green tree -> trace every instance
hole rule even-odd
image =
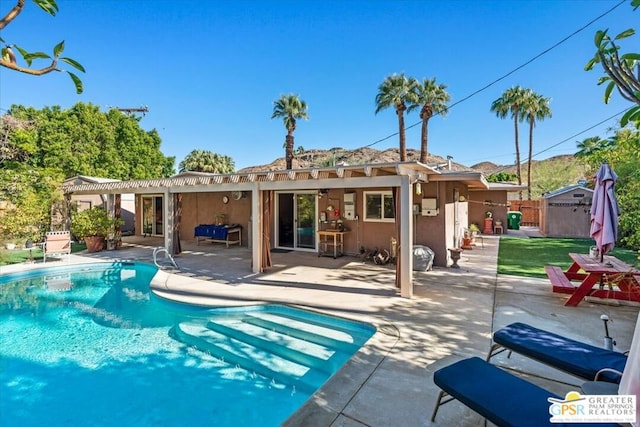
[[[594,56],[585,66],[586,71],[592,70],[596,64],[600,63],[606,75],[599,79],[598,85],[606,84],[604,95],[604,103],[609,102],[613,89],[617,87],[618,91],[623,98],[637,105],[629,109],[622,117],[620,122],[622,127],[626,126],[629,121],[635,122],[636,128],[640,128],[640,53],[620,54],[620,45],[615,42],[632,36],[636,33],[633,28],[629,28],[612,38],[607,34],[608,30],[596,32],[594,42],[597,50]],[[640,6],[640,0],[632,0],[631,4],[635,11]]]
[[[442,84],[437,84],[435,78],[431,79],[424,78],[421,83],[414,80],[412,84],[414,95],[411,100],[412,102],[408,109],[408,112],[420,107],[420,117],[422,121],[420,162],[427,163],[428,147],[428,122],[435,113],[443,117],[447,114],[450,97],[446,90],[446,85]]]
[[[377,114],[385,108],[393,107],[398,117],[399,151],[400,157],[400,161],[405,162],[407,157],[406,146],[406,139],[404,119],[404,113],[407,109],[407,105],[411,105],[416,103],[416,95],[413,89],[415,80],[408,78],[403,74],[394,74],[385,78],[378,88],[378,92],[375,98],[376,107],[375,114]]]
[[[40,51],[36,52],[29,52],[15,44],[8,44],[4,39],[0,37],[0,42],[5,46],[1,49],[0,66],[16,71],[37,76],[48,74],[54,71],[64,71],[68,73],[76,88],[76,92],[80,95],[83,91],[83,86],[82,82],[78,76],[72,72],[59,68],[58,62],[64,62],[80,72],[85,72],[84,67],[75,60],[68,57],[61,56],[64,51],[65,45],[64,41],[60,42],[53,47],[51,55],[45,53]],[[17,0],[16,4],[0,21],[0,31],[17,18],[24,8],[26,4],[26,0]],[[40,9],[53,16],[58,12],[58,7],[55,0],[32,0]],[[52,61],[49,65],[39,69],[32,68],[33,60],[44,59]],[[18,65],[16,55],[13,50],[15,48],[26,64],[26,67]]]
[[[47,107],[41,110],[22,106],[11,106],[9,113],[0,117],[0,200],[9,203],[11,207],[7,213],[5,209],[0,225],[0,232],[6,237],[8,229],[17,238],[30,237],[35,240],[42,232],[51,229],[51,207],[64,199],[59,189],[64,179],[77,175],[87,175],[127,180],[165,177],[173,174],[174,157],[164,157],[160,150],[160,138],[155,130],[147,132],[140,128],[138,120],[127,116],[115,109],[103,114],[98,108],[90,104],[79,103],[66,111],[58,107]]]
[[[164,156],[160,150],[161,140],[156,130],[146,131],[139,126],[139,118],[129,117],[114,109],[106,113],[101,112],[99,107],[90,104],[78,103],[69,109],[64,110],[57,106],[37,110],[31,107],[11,106],[8,114],[12,119],[31,124],[28,128],[9,132],[6,146],[21,153],[23,160],[34,167],[59,170],[65,179],[79,174],[125,180],[134,179],[149,179],[169,176],[174,173],[174,158]],[[3,161],[0,157],[0,167]]]
[[[515,174],[506,172],[498,172],[487,176],[487,181],[496,183],[497,182],[511,182],[516,181],[517,178]]]
[[[589,167],[593,174],[602,162],[608,162],[619,177],[615,189],[621,211],[619,219],[619,242],[631,249],[640,249],[640,167],[640,131],[625,128],[617,130],[613,136],[605,140],[597,138],[589,138],[578,145],[582,148],[576,156]]]
[[[607,153],[611,147],[611,140],[607,139],[603,139],[597,136],[586,138],[582,141],[577,143],[578,152],[575,154],[576,158],[580,159],[591,168],[594,173],[600,164],[606,161],[608,155]]]
[[[192,150],[179,165],[179,172],[193,171],[225,174],[234,172],[235,168],[234,161],[229,156],[225,156],[206,150]]]
[[[531,200],[532,191],[531,188],[531,174],[533,151],[533,132],[536,122],[537,121],[541,121],[552,116],[552,112],[549,105],[550,99],[534,92],[534,91],[528,89],[521,112],[522,118],[528,122],[529,126],[529,146],[528,153],[527,176],[527,190],[528,200]]]
[[[34,241],[39,241],[46,231],[50,230],[51,218],[51,206],[56,202],[62,200],[62,194],[59,189],[63,178],[57,170],[35,168],[25,163],[14,162],[9,164],[5,163],[0,169],[0,200],[8,203],[10,208],[2,213],[0,224],[0,233],[6,241],[11,240],[15,243],[23,243],[27,239]]]
[[[515,86],[505,91],[502,96],[494,101],[491,106],[491,111],[496,113],[497,117],[504,119],[510,114],[514,122],[516,165],[516,173],[519,185],[522,185],[522,177],[520,161],[520,153],[519,140],[518,123],[521,119],[521,113],[527,92],[527,90],[519,86]],[[522,194],[520,191],[520,199],[522,199]]]
[[[279,99],[274,102],[273,112],[271,118],[282,118],[287,132],[285,140],[285,153],[286,169],[292,169],[294,153],[294,138],[293,134],[296,128],[296,120],[303,119],[308,119],[307,106],[306,102],[300,99],[298,95],[292,94],[287,95],[282,95]]]

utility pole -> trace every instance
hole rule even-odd
[[[128,116],[132,116],[136,113],[141,113],[144,117],[148,111],[149,111],[147,106],[142,106],[138,108],[117,108],[117,110],[122,112],[128,115]]]

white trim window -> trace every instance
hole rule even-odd
[[[391,191],[363,191],[364,203],[364,221],[377,222],[395,222],[395,214],[393,200],[393,196]]]

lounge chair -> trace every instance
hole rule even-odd
[[[56,255],[67,255],[67,260],[70,261],[71,247],[70,231],[53,231],[51,232],[47,232],[45,236],[45,241],[43,244],[43,262],[45,263],[48,256],[50,257]]]
[[[599,380],[615,383],[619,383],[621,378],[617,372],[623,372],[627,359],[625,354],[590,345],[521,323],[513,323],[493,333],[493,343],[486,360],[489,361],[494,356],[505,351],[515,352],[570,374],[589,381],[594,380],[599,372],[605,368],[609,369],[601,373]]]
[[[455,399],[459,401],[491,422],[498,426],[573,426],[593,426],[594,424],[585,424],[573,423],[567,424],[551,423],[549,411],[550,405],[548,398],[562,398],[536,385],[509,373],[477,357],[473,357],[455,363],[440,369],[434,373],[434,383],[442,390],[439,395],[430,421],[434,422],[440,406]],[[618,424],[606,424],[611,427]]]

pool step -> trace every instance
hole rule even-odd
[[[356,352],[359,348],[359,346],[350,342],[343,341],[331,338],[321,334],[282,324],[282,323],[260,317],[250,313],[243,318],[243,322],[250,324],[282,334],[327,347],[332,348],[338,348],[342,351],[347,352],[351,354]]]
[[[231,338],[244,342],[256,348],[273,354],[301,365],[320,370],[330,375],[341,365],[335,366],[331,361],[331,357],[334,352],[325,352],[327,358],[323,358],[292,348],[293,340],[291,337],[261,328],[257,331],[246,332],[237,328],[239,325],[228,326],[214,321],[210,321],[206,324],[207,328]],[[267,338],[261,338],[258,333],[259,333]]]
[[[202,322],[193,321],[176,324],[171,330],[170,334],[174,338],[233,365],[237,365],[250,372],[254,372],[264,377],[286,385],[292,386],[303,392],[311,394],[316,390],[328,379],[329,375],[271,353],[260,348],[213,330],[207,327],[207,322]]]
[[[326,320],[321,318],[317,320],[304,317],[303,315],[298,315],[294,312],[257,311],[248,313],[247,315],[281,324],[287,325],[327,337],[345,344],[350,344],[358,348],[367,341],[371,334],[357,328],[351,328],[343,326],[343,322],[338,322],[328,316]]]

